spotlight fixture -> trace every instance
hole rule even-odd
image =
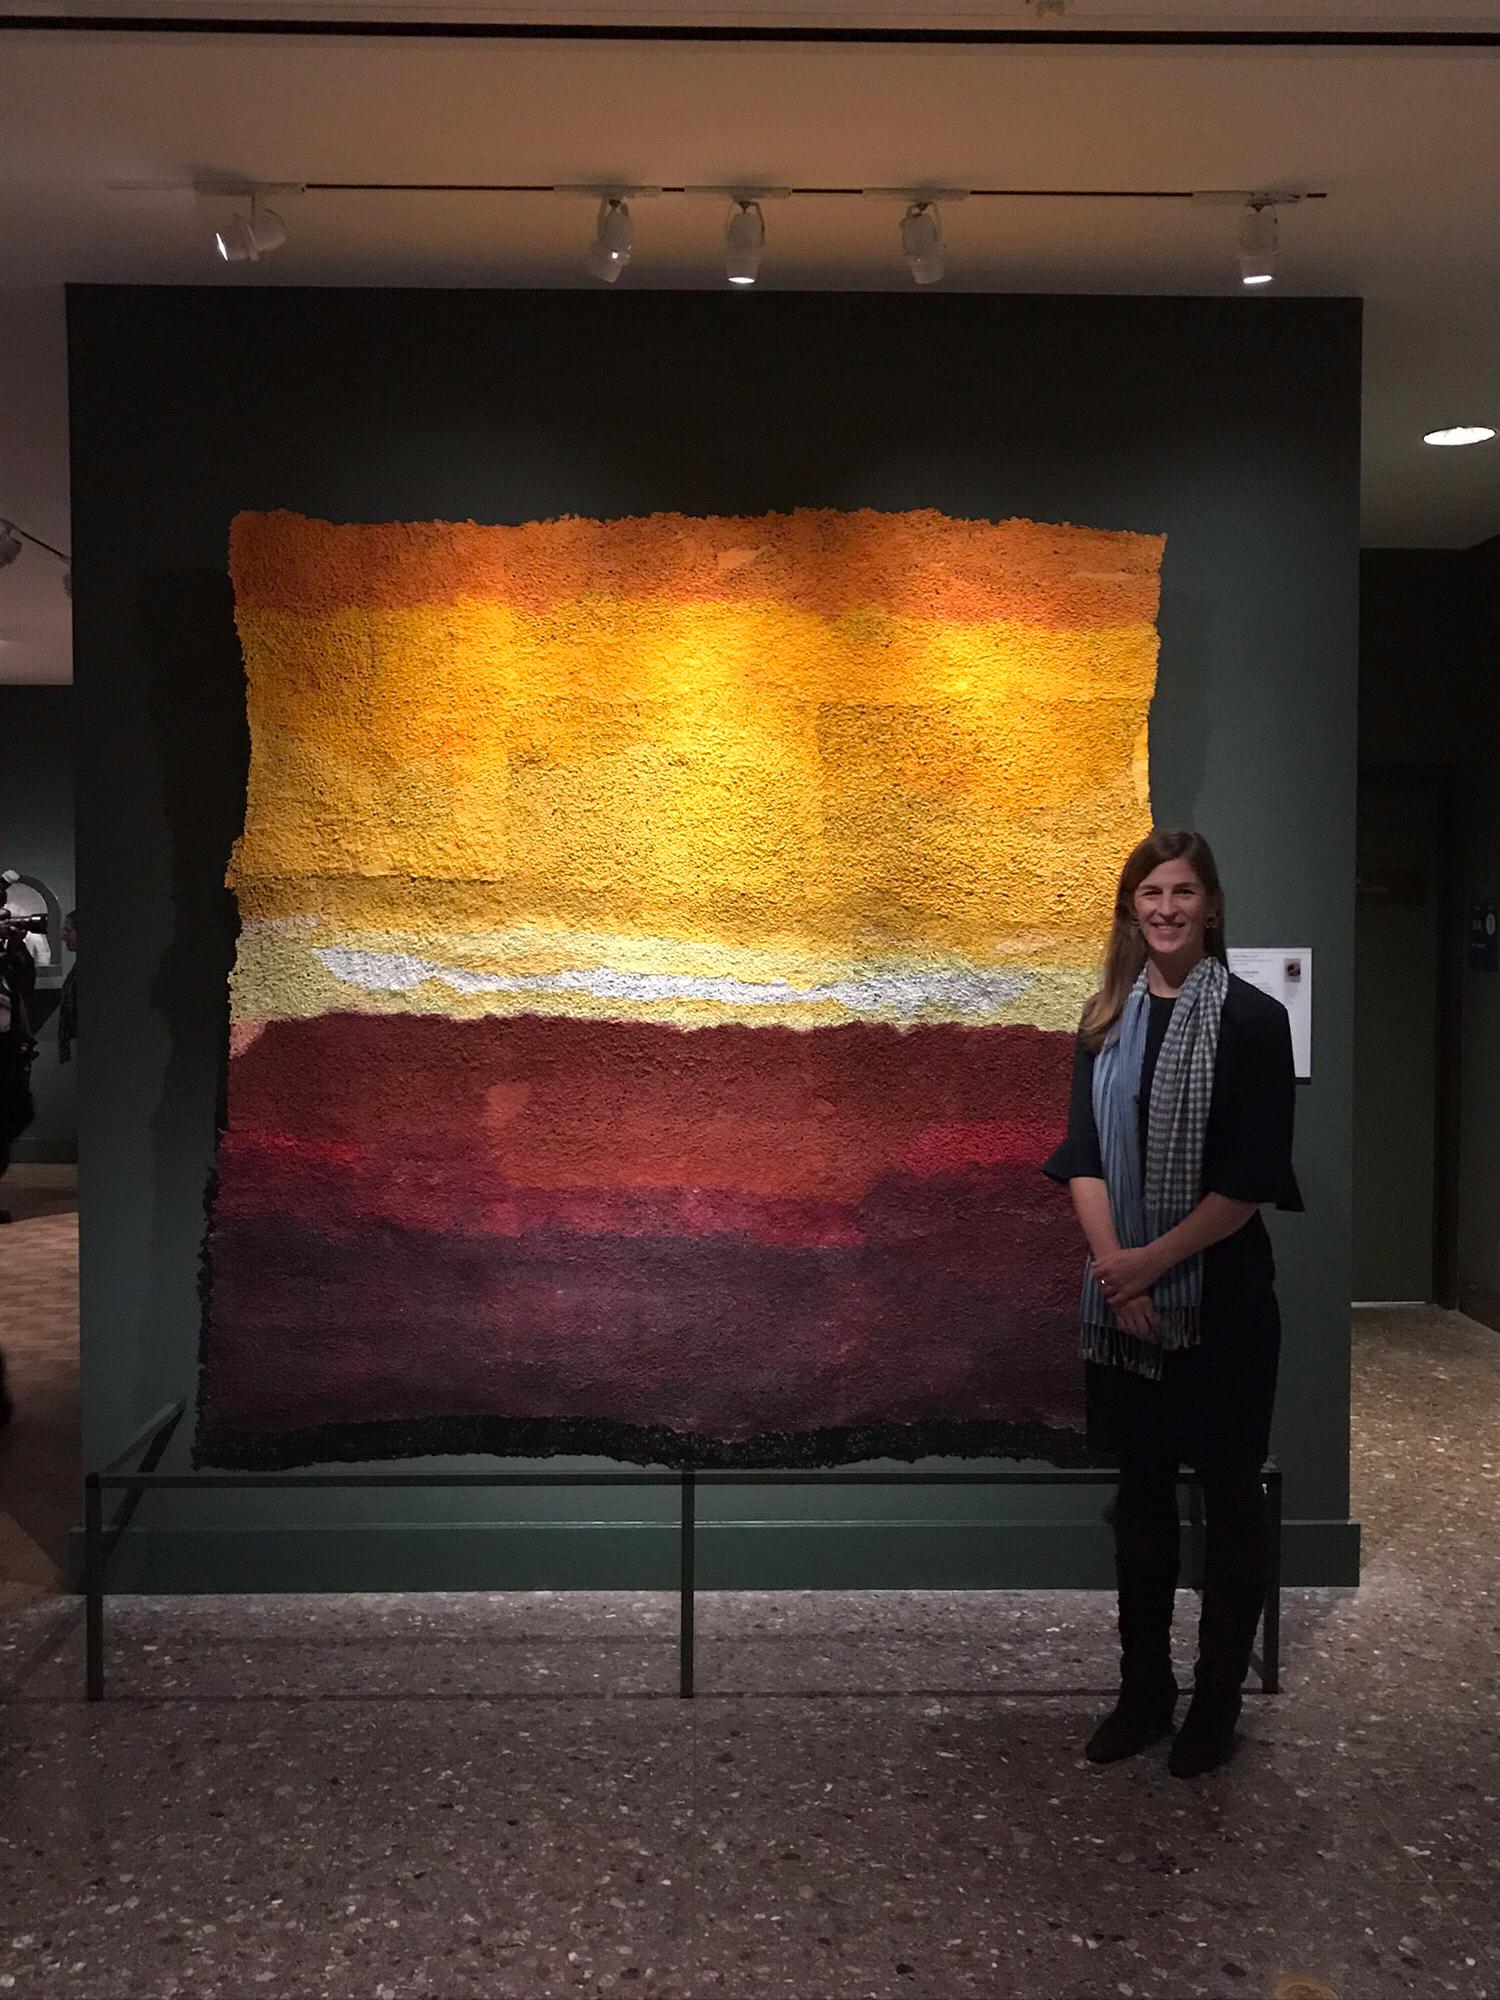
[[[1247,287],[1269,284],[1274,278],[1278,236],[1278,222],[1274,209],[1259,203],[1252,203],[1246,208],[1239,235],[1239,263],[1242,282]]]
[[[628,202],[621,197],[605,197],[600,201],[594,237],[587,254],[586,265],[591,275],[605,283],[615,283],[630,260],[632,252],[632,227]]]
[[[744,287],[752,286],[756,282],[765,244],[764,218],[758,201],[737,198],[731,205],[725,228],[726,256],[726,276],[731,284]]]
[[[945,257],[940,211],[931,201],[912,202],[906,210],[901,225],[901,243],[914,283],[924,285],[938,282],[944,277]]]
[[[215,241],[219,255],[228,263],[256,262],[280,248],[286,241],[285,226],[280,216],[261,205],[258,197],[252,195],[248,215],[235,213],[216,232]]]
[[[1460,447],[1484,442],[1493,439],[1497,433],[1491,426],[1471,425],[1436,429],[1424,434],[1424,442],[1430,445],[1444,447]]]
[[[71,597],[71,579],[70,558],[66,552],[6,519],[0,517],[0,571],[15,563],[27,543],[64,563],[63,588]]]

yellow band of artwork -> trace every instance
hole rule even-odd
[[[1076,1021],[1122,856],[1149,826],[1145,735],[1158,655],[1155,627],[1139,616],[1142,537],[1055,528],[1048,546],[1087,536],[1090,624],[909,616],[878,606],[680,600],[671,596],[582,594],[530,609],[430,589],[431,601],[302,611],[240,604],[253,746],[247,816],[230,875],[246,922],[232,996],[239,1023],[346,1008],[455,1014],[532,1011],[672,1020],[685,1027],[738,1018],[807,1028],[840,1019],[1023,1021],[1054,1028]],[[1133,617],[1108,623],[1096,551],[1113,538],[1129,546]],[[908,517],[858,516],[863,534]],[[570,550],[591,525],[566,523]]]

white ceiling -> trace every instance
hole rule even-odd
[[[141,36],[101,30],[0,34],[0,343],[6,362],[0,417],[0,513],[65,548],[68,532],[62,284],[74,280],[246,284],[581,285],[592,204],[550,195],[308,194],[277,201],[290,231],[286,248],[259,267],[226,268],[215,256],[195,182],[226,177],[264,183],[378,181],[1232,189],[1325,188],[1329,199],[1283,211],[1279,295],[1361,294],[1366,300],[1364,538],[1368,545],[1466,546],[1500,531],[1500,442],[1456,453],[1423,446],[1421,432],[1443,422],[1500,422],[1500,50],[807,45],[204,35]],[[1170,202],[1004,200],[954,204],[945,211],[950,289],[1238,295],[1234,208]],[[708,0],[694,7],[640,0],[628,10],[555,5],[456,7],[443,0],[330,0],[278,16],[822,23],[1040,24],[1033,0],[976,8],[906,0],[898,12],[847,0]],[[802,196],[767,208],[766,287],[906,288],[893,206]],[[1068,3],[1057,38],[1073,27],[1500,28],[1500,0],[1451,0],[1430,10],[1358,0],[1309,5]],[[30,550],[0,577],[0,680],[69,679],[68,615],[57,563]],[[636,205],[636,254],[622,286],[722,285],[721,205],[670,196]],[[191,12],[267,16],[266,0],[209,0]]]

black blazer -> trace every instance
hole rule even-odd
[[[1279,1002],[1231,973],[1222,1015],[1203,1161],[1202,1194],[1216,1193],[1228,1198],[1300,1213],[1304,1206],[1292,1164],[1295,1076],[1289,1017]],[[1076,1177],[1104,1178],[1093,1106],[1094,1054],[1079,1037],[1076,1046],[1066,1135],[1042,1169],[1054,1180],[1065,1183]]]

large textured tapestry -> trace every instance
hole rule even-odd
[[[1155,676],[1160,537],[1021,522],[808,510],[756,518],[568,519],[522,526],[329,524],[285,514],[242,515],[233,526],[232,569],[253,736],[247,810],[230,877],[241,911],[228,1086],[208,1244],[199,1459],[258,1466],[436,1450],[587,1451],[677,1464],[834,1463],[872,1454],[1002,1450],[1066,1461],[1082,1449],[1075,1327],[1080,1252],[1067,1203],[1037,1170],[1062,1124],[1072,1044],[1122,856],[1147,827],[1146,722]]]

